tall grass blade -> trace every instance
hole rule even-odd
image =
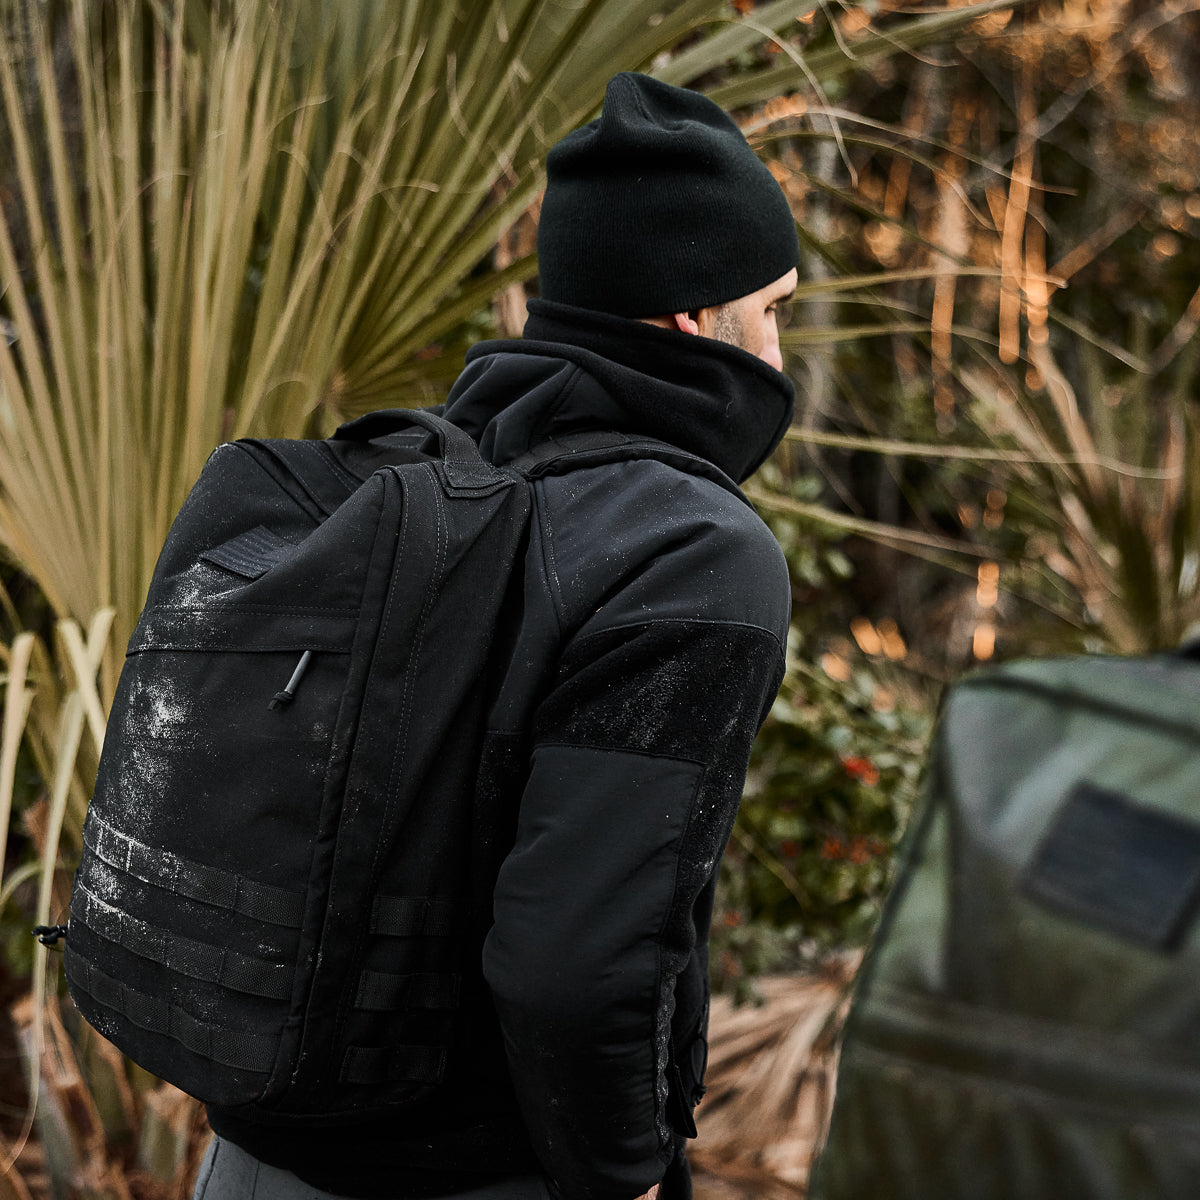
[[[0,728],[0,847],[7,847],[9,826],[12,813],[16,770],[19,751],[32,704],[33,694],[26,684],[28,669],[33,648],[34,634],[26,632],[19,635],[8,649],[7,654],[3,722]],[[0,886],[4,881],[4,860],[0,857]],[[0,902],[0,914],[4,906]]]

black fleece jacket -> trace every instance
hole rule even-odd
[[[728,479],[745,479],[776,446],[791,416],[792,387],[781,374],[737,348],[628,320],[535,300],[523,340],[475,346],[444,410],[498,465],[568,431],[603,430],[662,439],[713,465],[704,475],[648,458],[583,468],[542,478],[533,485],[534,512],[512,662],[494,707],[480,771],[480,787],[513,812],[513,824],[479,832],[478,876],[494,892],[493,923],[481,950],[483,981],[470,1071],[442,1106],[384,1121],[299,1135],[209,1112],[216,1131],[320,1187],[350,1196],[437,1196],[508,1175],[541,1170],[555,1193],[570,1200],[629,1200],[665,1177],[662,1200],[691,1195],[681,1148],[703,1089],[708,1000],[707,941],[717,869],[739,803],[751,742],[781,682],[789,611],[788,576],[779,546]]]

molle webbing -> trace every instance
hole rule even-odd
[[[343,1082],[355,1085],[388,1084],[401,1081],[427,1084],[440,1082],[445,1069],[446,1049],[432,1046],[411,1045],[381,1048],[349,1047],[344,1058],[340,1077]]]
[[[122,910],[92,891],[86,867],[77,883],[71,919],[95,935],[181,975],[270,1000],[287,1001],[294,984],[294,964],[245,954],[178,934]],[[148,846],[114,828],[92,811],[84,835],[95,862],[171,892],[235,914],[299,931],[302,896]],[[242,1071],[269,1074],[276,1054],[276,1038],[201,1020],[178,1005],[130,988],[77,954],[68,959],[72,985],[141,1028],[168,1037],[193,1052]],[[420,1011],[449,1013],[459,1010],[462,978],[456,973],[416,972],[397,974],[363,969],[359,977],[353,1007],[363,1012]],[[378,895],[371,906],[370,933],[386,938],[455,938],[468,928],[469,907],[464,900]],[[403,1082],[436,1083],[444,1073],[447,1049],[437,1045],[355,1046],[347,1047],[341,1072],[342,1081],[353,1086]]]
[[[300,929],[304,898],[303,894],[256,882],[218,868],[200,864],[164,850],[144,845],[107,824],[93,812],[85,824],[85,842],[89,850],[105,863],[142,881],[182,896],[257,920],[292,929]]]
[[[240,1070],[267,1075],[275,1062],[277,1037],[218,1025],[199,1020],[180,1007],[157,997],[144,994],[109,976],[78,956],[67,956],[66,967],[68,981],[102,1006],[115,1012],[142,1029],[170,1038],[191,1051],[215,1062]]]
[[[459,901],[378,895],[374,900],[370,923],[370,932],[374,935],[393,937],[423,936],[432,937],[450,937],[465,934],[468,922],[468,908],[465,902]]]
[[[286,1000],[291,994],[294,972],[290,964],[242,954],[230,949],[185,937],[138,918],[100,899],[80,880],[72,906],[71,923],[83,923],[96,934],[138,955],[195,979],[216,984],[229,989],[276,1000]]]
[[[462,978],[455,974],[428,973],[394,974],[365,970],[361,974],[355,1007],[372,1011],[384,1011],[408,1009],[454,1011],[459,1005]]]

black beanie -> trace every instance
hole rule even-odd
[[[551,149],[547,161],[548,182],[538,228],[541,296],[545,299],[627,317],[658,316],[715,306],[756,291],[789,272],[800,258],[793,216],[778,183],[753,152],[735,123],[721,108],[701,94],[634,73],[620,73],[609,82],[601,117],[569,134]]]

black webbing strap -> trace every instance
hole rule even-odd
[[[278,1042],[275,1037],[217,1025],[199,1020],[179,1007],[161,999],[138,992],[101,971],[73,953],[66,958],[66,973],[73,986],[101,1005],[116,1012],[142,1029],[170,1038],[195,1054],[225,1066],[265,1075],[273,1069]]]
[[[433,1046],[407,1045],[392,1047],[351,1047],[346,1051],[340,1078],[345,1083],[371,1085],[398,1083],[436,1084],[441,1081],[445,1068],[446,1052],[444,1048]]]
[[[470,909],[465,901],[377,895],[373,903],[370,927],[371,934],[395,937],[420,936],[447,937],[466,933]]]
[[[141,880],[179,895],[257,920],[293,929],[300,929],[304,900],[303,894],[260,883],[221,869],[197,863],[165,850],[147,846],[124,834],[102,820],[93,811],[85,824],[85,841],[90,850],[104,862]]]
[[[139,956],[161,964],[176,972],[233,990],[276,1000],[287,999],[291,993],[293,971],[291,965],[250,956],[219,946],[187,938],[140,919],[100,899],[80,880],[72,900],[71,923],[80,922],[98,935],[121,946]]]
[[[362,972],[356,1002],[357,1008],[373,1011],[388,1011],[402,1009],[453,1011],[459,1007],[461,988],[461,977],[456,974],[425,973],[391,974],[366,970]]]

